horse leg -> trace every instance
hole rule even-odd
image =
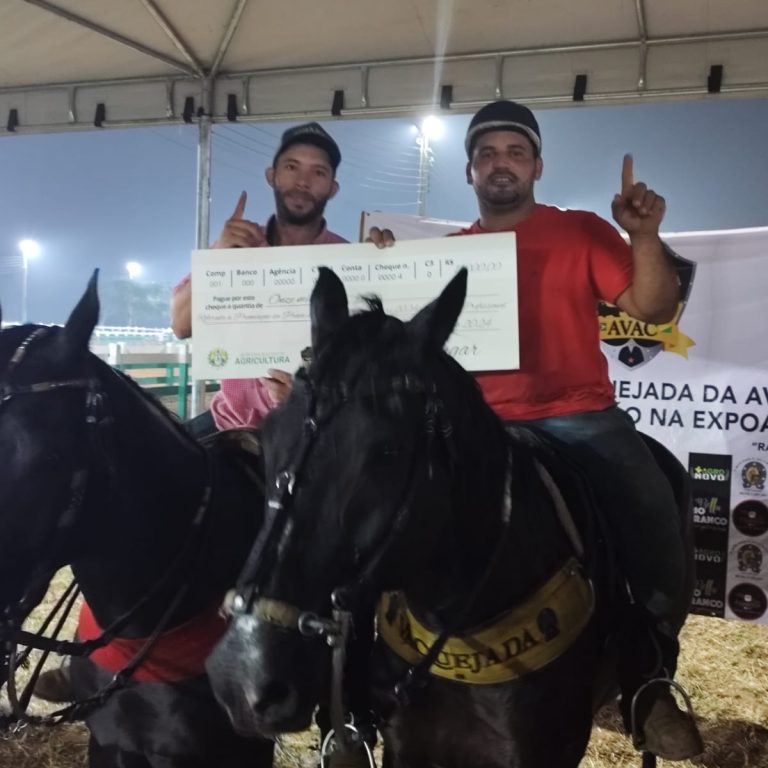
[[[89,768],[116,768],[117,764],[113,755],[111,754],[97,742],[92,734],[89,739],[88,750],[88,762]],[[109,750],[110,753],[114,750]]]

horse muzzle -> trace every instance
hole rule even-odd
[[[261,620],[250,615],[235,616],[226,633],[206,662],[206,670],[216,697],[227,713],[235,729],[245,736],[272,736],[282,733],[302,730],[308,727],[321,689],[322,671],[329,668],[328,654],[324,644],[310,641],[300,634]]]

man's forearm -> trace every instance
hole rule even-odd
[[[184,339],[191,336],[191,281],[188,281],[176,290],[173,295],[171,301],[171,327],[175,335],[180,339]]]
[[[634,310],[629,312],[639,319],[648,322],[668,322],[674,317],[679,299],[679,286],[676,272],[661,239],[657,236],[637,236],[629,238],[633,254],[634,277],[628,293]]]

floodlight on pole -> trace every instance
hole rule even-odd
[[[23,239],[18,243],[18,247],[22,255],[22,313],[21,322],[26,323],[28,319],[28,278],[29,262],[40,255],[41,248],[38,242],[32,239]]]
[[[138,262],[134,261],[130,261],[125,263],[125,268],[128,274],[130,280],[133,280],[141,275],[143,271],[143,266]]]
[[[438,139],[442,137],[444,133],[444,123],[440,118],[434,115],[428,115],[422,120],[420,132],[430,140]]]

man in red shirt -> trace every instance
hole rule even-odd
[[[266,180],[274,192],[276,212],[263,226],[245,218],[246,192],[242,193],[234,210],[212,248],[258,247],[342,243],[348,241],[327,229],[323,214],[326,204],[338,191],[336,172],[341,160],[341,153],[335,141],[319,124],[313,122],[293,127],[285,131],[271,167],[266,169]],[[221,390],[214,395],[210,409],[186,423],[188,428],[198,438],[222,429],[258,426],[268,411],[287,396],[292,382],[291,373],[272,369],[269,376],[258,379],[221,380]],[[188,274],[174,289],[171,302],[171,327],[178,338],[188,338],[191,334],[191,282]]]
[[[608,301],[642,322],[663,323],[673,319],[679,298],[678,280],[658,234],[665,209],[664,198],[633,178],[632,156],[624,156],[620,191],[611,202],[614,220],[630,235],[628,246],[611,224],[590,212],[562,210],[535,202],[534,187],[543,170],[539,125],[530,110],[509,100],[485,105],[471,120],[465,142],[468,158],[466,175],[478,198],[480,219],[459,234],[512,231],[517,235],[520,365],[517,371],[478,374],[477,379],[488,403],[503,421],[525,420],[577,449],[579,458],[605,513],[631,593],[648,618],[649,630],[638,643],[659,649],[661,667],[652,674],[673,676],[678,652],[679,616],[684,615],[684,548],[673,490],[626,413],[617,407],[599,337],[598,300]],[[656,682],[637,699],[645,749],[667,759],[687,759],[704,749],[693,719],[679,709],[667,687]],[[626,707],[643,679],[625,681],[623,698]]]

